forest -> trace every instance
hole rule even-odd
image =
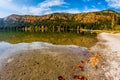
[[[43,31],[41,30],[50,31],[61,31],[78,30],[86,29],[91,30],[111,30],[120,29],[119,27],[120,23],[120,13],[116,12],[112,10],[104,10],[102,11],[95,12],[81,13],[77,14],[61,13],[57,13],[49,14],[41,16],[25,15],[19,15],[13,14],[7,17],[3,18],[0,19],[0,31]]]

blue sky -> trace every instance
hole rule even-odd
[[[48,14],[56,12],[60,12],[73,13],[90,12],[94,11],[98,11],[108,9],[110,9],[120,12],[120,0],[0,0],[0,16],[1,18],[4,17],[8,16],[12,14],[27,15],[25,14],[30,15],[41,15]]]

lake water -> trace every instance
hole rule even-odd
[[[76,45],[80,46],[89,47],[93,46],[97,40],[96,39],[96,34],[94,33],[92,34],[88,32],[83,32],[77,33],[76,31],[73,31],[69,32],[0,32],[0,41],[3,41],[15,44],[17,43],[28,42],[26,43],[31,42],[44,42],[60,45]]]
[[[88,48],[92,46],[96,43],[96,34],[92,34],[87,32],[84,32],[78,33],[74,31],[72,32],[0,32],[0,80],[16,80],[20,79],[24,80],[28,79],[35,80],[48,80],[48,79],[52,80],[56,80],[58,76],[62,76],[67,80],[73,79],[73,76],[76,74],[86,74],[87,71],[88,73],[87,69],[83,72],[82,72],[78,70],[72,70],[71,66],[73,66],[79,64],[80,60],[86,60],[89,56]]]

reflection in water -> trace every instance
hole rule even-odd
[[[90,47],[94,45],[96,41],[96,34],[94,33],[92,34],[88,32],[82,32],[74,30],[70,30],[66,32],[62,32],[56,31],[52,32],[48,31],[44,32],[40,31],[42,32],[39,31],[35,32],[31,32],[27,31],[29,32],[23,32],[25,31],[21,32],[20,31],[18,32],[0,32],[0,41],[4,41],[12,43],[16,43],[27,42],[36,42],[34,41],[46,42],[54,44],[65,45],[77,45],[81,46]]]
[[[96,41],[95,36],[96,38],[96,34],[91,34],[87,32],[81,32],[78,30],[67,30],[66,32],[59,30],[53,30],[53,32],[49,31],[45,30],[41,31],[28,31],[8,32],[0,32],[0,41],[6,41],[11,43],[2,42],[0,42],[0,79],[5,80],[14,80],[19,79],[27,80],[25,79],[40,80],[38,79],[44,80],[48,80],[48,79],[52,80],[56,80],[58,76],[65,76],[63,77],[67,80],[71,80],[73,78],[74,74],[81,74],[81,71],[76,70],[74,71],[71,67],[79,63],[79,61],[88,59],[89,56],[87,48],[84,48],[86,47],[90,47],[95,44]],[[84,74],[88,73],[86,72],[88,71],[84,71]],[[25,43],[27,42],[33,42],[31,43]],[[14,44],[10,44],[12,43],[16,43]],[[54,44],[58,44],[56,45],[52,45]],[[83,47],[79,47],[81,46],[85,46]],[[48,43],[43,43],[46,42]],[[51,43],[53,44],[49,44],[50,43]],[[80,46],[76,46],[77,45],[78,45]]]

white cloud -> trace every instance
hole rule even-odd
[[[65,0],[46,0],[38,5],[41,7],[46,8],[46,7],[59,6],[67,3],[63,1]]]
[[[120,0],[105,0],[108,4],[109,7],[118,8],[120,8]]]
[[[36,6],[29,6],[19,5],[15,4],[12,0],[0,0],[0,8],[3,9],[13,11],[19,14],[29,14],[40,15],[46,13],[44,12],[52,11],[51,7],[57,6],[61,6],[68,3],[64,2],[64,0],[46,0],[40,3]]]
[[[66,12],[75,14],[76,13],[80,13],[80,10],[76,9],[71,9],[64,11]]]
[[[99,2],[97,4],[99,5],[103,3]]]
[[[51,11],[51,7],[58,6],[60,6],[64,4],[68,4],[63,1],[65,0],[46,0],[42,2],[37,5],[38,6],[29,7],[29,9],[28,9],[30,13],[35,14],[35,15],[42,14],[46,12]]]
[[[46,0],[42,2],[38,3],[38,5],[34,6],[26,6],[22,4],[23,5],[19,5],[13,2],[13,0],[2,0],[4,1],[0,0],[0,8],[12,11],[18,14],[22,14],[37,15],[41,15],[48,14],[56,12],[62,13],[60,12],[69,13],[80,13],[80,12],[77,8],[69,9],[69,7],[65,7],[64,6],[68,6],[68,2],[67,4],[64,0]],[[54,7],[58,7],[63,8],[63,7],[65,8],[63,9],[59,9],[55,10]],[[7,14],[10,15],[10,13]]]
[[[89,8],[86,6],[83,11],[84,12],[93,12],[100,11],[100,10],[94,7],[95,8]]]
[[[47,0],[41,3],[36,7],[30,7],[29,9],[30,13],[37,15],[40,14],[48,14],[57,12],[62,13],[62,12],[65,13],[80,13],[80,11],[79,10],[75,8],[76,9],[66,9],[67,7],[63,7],[66,8],[63,10],[52,10],[51,7],[57,6],[61,6],[61,7],[68,4],[69,3],[64,2],[64,0]]]
[[[64,10],[61,10],[49,11],[44,14],[56,13],[70,13],[75,14],[76,13],[80,13],[80,10],[76,9],[68,9]]]
[[[14,0],[7,0],[8,2],[12,2]]]
[[[6,0],[1,1],[3,0],[0,0],[0,7],[4,7],[6,4],[10,4],[10,1],[8,0],[4,1]]]
[[[91,0],[82,0],[85,2],[89,2]]]
[[[21,8],[12,2],[12,0],[0,0],[0,8],[12,11],[16,12],[20,12]]]

